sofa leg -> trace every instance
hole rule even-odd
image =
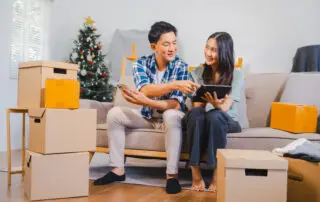
[[[124,159],[124,164],[126,164],[127,156],[125,156]]]
[[[95,153],[96,152],[89,152],[89,163],[91,163],[91,161]]]

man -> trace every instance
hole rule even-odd
[[[122,96],[129,102],[143,106],[141,112],[135,109],[122,107],[115,107],[108,112],[107,119],[108,135],[110,155],[110,164],[113,168],[109,173],[94,182],[95,185],[101,185],[125,180],[124,159],[125,133],[125,128],[155,128],[163,123],[166,131],[165,142],[167,157],[167,180],[166,189],[167,193],[172,194],[182,191],[178,179],[178,166],[182,141],[181,122],[186,108],[185,103],[185,94],[194,92],[198,85],[188,80],[187,64],[176,55],[177,51],[176,28],[172,25],[166,22],[161,21],[154,24],[149,32],[148,37],[153,54],[139,58],[133,65],[134,82],[138,91],[122,88]]]

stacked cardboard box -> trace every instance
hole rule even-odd
[[[38,200],[64,198],[85,196],[89,196],[89,151],[94,151],[96,144],[96,110],[92,109],[79,109],[80,95],[80,86],[77,77],[78,66],[73,64],[59,62],[45,61],[34,61],[30,62],[20,63],[19,71],[18,90],[18,108],[28,108],[29,118],[29,140],[28,149],[26,153],[24,188],[26,197],[30,200]]]

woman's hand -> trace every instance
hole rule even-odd
[[[147,104],[150,100],[150,99],[144,95],[144,94],[138,91],[134,90],[127,89],[123,88],[121,92],[123,97],[129,102],[134,103],[132,104],[143,105],[149,105]]]
[[[201,98],[214,106],[214,108],[219,109],[221,109],[221,107],[225,101],[226,100],[228,99],[228,95],[227,95],[222,99],[218,99],[217,96],[216,92],[213,92],[213,96],[208,92],[206,92],[205,95],[206,96]]]

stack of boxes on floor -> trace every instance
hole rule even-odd
[[[79,109],[80,99],[80,85],[77,79],[78,65],[59,62],[43,61],[33,61],[31,62],[20,63],[19,71],[18,90],[18,108],[28,108],[29,118],[29,135],[28,150],[26,151],[25,166],[24,189],[26,197],[30,200],[38,200],[88,196],[89,194],[89,151],[94,151],[96,144],[96,110],[92,109]]]

